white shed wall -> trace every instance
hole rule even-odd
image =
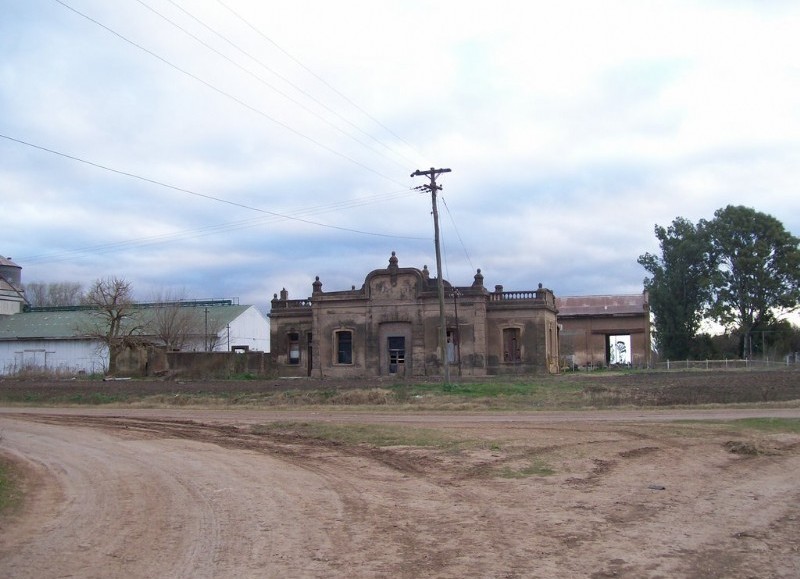
[[[108,357],[107,349],[97,342],[88,340],[21,340],[17,341],[0,341],[0,375],[8,375],[24,370],[45,370],[53,372],[76,373],[82,371],[88,374],[103,373],[107,369]]]
[[[229,328],[223,328],[219,334],[219,339],[215,351],[226,351],[235,346],[248,346],[251,351],[261,351],[268,352],[270,347],[270,340],[269,321],[255,306],[251,306],[235,319],[231,323]]]

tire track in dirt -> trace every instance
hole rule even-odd
[[[328,514],[342,510],[337,498],[317,476],[260,453],[236,452],[202,442],[176,439],[169,435],[157,438],[151,430],[144,438],[120,437],[101,428],[65,427],[4,421],[3,448],[38,472],[47,488],[60,488],[64,499],[53,509],[32,505],[25,524],[14,528],[15,533],[4,533],[0,548],[4,577],[175,577],[264,576],[265,569],[277,576],[325,574],[324,556],[309,562],[307,552],[330,550],[331,546]]]
[[[10,577],[182,577],[415,577],[712,576],[715,568],[728,577],[792,576],[785,571],[800,567],[796,535],[800,494],[794,473],[800,470],[799,436],[785,434],[744,440],[771,453],[754,456],[732,454],[724,445],[732,433],[718,429],[673,427],[629,420],[623,425],[559,419],[549,425],[511,421],[470,423],[463,417],[437,424],[428,417],[408,417],[413,424],[428,422],[470,440],[500,441],[499,448],[480,447],[447,451],[399,447],[385,448],[308,439],[288,431],[258,430],[264,415],[242,420],[240,413],[205,413],[196,421],[168,415],[83,416],[49,413],[12,416],[0,413],[1,449],[30,464],[53,495],[0,537],[0,569],[11,569]],[[499,477],[497,470],[542,456],[555,468],[552,476]],[[326,420],[329,416],[307,415],[304,420]]]

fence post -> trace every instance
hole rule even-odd
[[[670,370],[670,361],[671,360],[667,359],[666,364],[666,369],[669,370]]]

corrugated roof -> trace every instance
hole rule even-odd
[[[0,340],[35,339],[59,339],[80,338],[97,320],[92,311],[84,309],[38,312],[25,312],[7,316],[0,316]],[[228,305],[224,306],[196,307],[186,308],[196,316],[198,324],[204,324],[207,309],[209,327],[222,328],[233,321],[252,306],[244,305]],[[153,319],[156,308],[144,308],[137,310],[137,323],[146,323]]]
[[[556,302],[559,316],[602,316],[643,314],[647,303],[644,294],[633,294],[630,295],[573,296],[557,297]]]

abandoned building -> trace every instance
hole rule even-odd
[[[642,368],[650,367],[651,357],[650,311],[647,291],[639,294],[623,295],[576,296],[556,298],[560,334],[559,341],[563,367],[572,369],[623,366]]]
[[[471,285],[457,287],[443,280],[445,291],[447,351],[442,356],[439,343],[439,307],[436,278],[431,278],[428,269],[401,268],[393,251],[388,267],[370,272],[359,290],[325,292],[319,277],[312,285],[311,298],[290,300],[285,288],[271,300],[270,337],[274,368],[283,376],[345,377],[404,376],[440,376],[444,359],[450,364],[451,376],[473,376],[544,372],[556,373],[563,369],[590,369],[609,366],[648,367],[651,361],[650,313],[647,293],[628,295],[579,296],[556,298],[552,291],[541,286],[534,290],[507,291],[499,284],[491,291],[484,287],[482,271],[478,270]]]
[[[457,287],[443,280],[445,290],[447,350],[441,353],[439,304],[436,278],[431,277],[427,268],[399,267],[397,257],[393,251],[387,268],[370,271],[361,288],[344,291],[325,292],[319,277],[312,285],[312,296],[306,299],[290,299],[285,289],[271,301],[270,338],[275,367],[281,375],[288,376],[343,377],[406,376],[441,375],[443,362],[450,365],[451,376],[472,376],[559,371],[558,333],[555,296],[552,291],[540,286],[534,290],[505,292],[501,285],[490,291],[484,287],[481,271],[477,272],[471,285]]]

